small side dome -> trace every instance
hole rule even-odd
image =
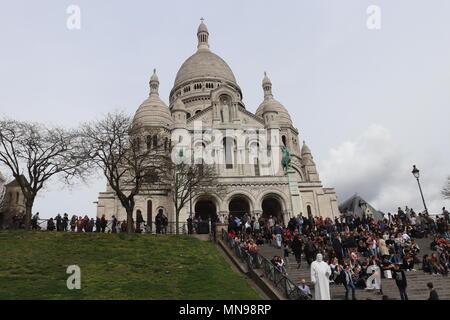
[[[303,141],[303,145],[302,148],[301,153],[303,157],[308,156],[310,156],[312,159],[312,154],[310,148],[307,146],[305,141]]]
[[[155,69],[150,81],[150,94],[148,98],[142,103],[136,112],[134,117],[133,122],[143,126],[169,127],[173,124],[173,120],[169,109],[165,103],[161,100],[158,93],[159,85],[159,80],[156,74],[156,70]]]
[[[186,112],[187,114],[187,110],[185,105],[181,99],[182,98],[177,98],[172,108],[172,112],[179,111]]]
[[[272,89],[272,84],[265,71],[263,80],[262,85],[264,92],[264,100],[258,108],[256,112],[256,116],[263,117],[264,113],[269,112],[278,112],[278,120],[280,124],[292,125],[292,120],[287,110],[280,102],[273,98]]]
[[[268,112],[269,111],[277,112],[278,114],[278,120],[280,124],[292,125],[292,121],[290,116],[286,108],[279,102],[273,98],[269,98],[271,99],[264,100],[258,108],[255,114],[260,117],[263,117],[264,113]]]

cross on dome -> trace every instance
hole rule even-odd
[[[209,50],[209,45],[208,41],[209,33],[207,28],[203,21],[205,20],[203,17],[199,20],[201,20],[201,22],[199,26],[197,34],[198,38],[198,49],[205,49]]]

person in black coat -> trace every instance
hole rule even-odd
[[[101,230],[101,222],[100,217],[97,216],[96,219],[95,223],[96,231],[96,232],[100,232]]]
[[[301,255],[303,251],[303,245],[299,237],[299,235],[296,235],[293,240],[291,246],[291,248],[294,254],[297,264],[297,268],[298,270],[301,266]]]
[[[105,215],[102,215],[100,222],[101,232],[103,232],[103,234],[106,230],[107,225],[107,221]]]
[[[434,283],[430,282],[426,284],[428,285],[427,286],[430,292],[429,295],[429,299],[427,300],[439,300],[439,297],[435,289],[434,288],[433,284]]]
[[[62,231],[62,218],[60,214],[58,213],[56,217],[55,216],[56,224],[56,230],[58,231]]]
[[[54,231],[55,229],[55,224],[53,218],[50,218],[47,223],[47,230],[50,231]]]
[[[191,215],[190,215],[187,220],[188,234],[193,234],[193,220]],[[231,221],[228,226],[228,232],[230,233],[232,231],[233,227]]]
[[[400,265],[396,264],[393,271],[393,277],[399,290],[400,294],[401,300],[408,300],[408,297],[406,292],[407,284],[406,275],[404,271],[400,268]]]
[[[117,227],[118,221],[117,219],[113,214],[112,219],[112,223],[111,232],[113,233],[117,233]]]
[[[336,258],[337,257],[340,264],[343,264],[343,250],[342,241],[339,235],[338,234],[336,238],[335,236],[332,240],[332,246],[336,254]]]
[[[318,250],[315,244],[312,240],[309,240],[306,245],[304,250],[307,261],[310,266],[313,261],[314,261],[318,252]]]
[[[64,214],[62,222],[62,231],[67,231],[68,226],[69,222],[68,215],[69,214],[65,213]]]

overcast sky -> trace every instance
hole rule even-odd
[[[416,182],[411,173],[413,163],[421,170],[422,185],[429,210],[438,213],[444,205],[450,208],[450,203],[443,200],[440,191],[450,170],[450,0],[370,0],[221,1],[155,1],[43,0],[37,1],[3,0],[0,5],[0,113],[16,119],[37,121],[71,127],[96,118],[114,109],[123,109],[132,115],[148,94],[148,84],[153,68],[157,68],[160,81],[160,96],[167,102],[178,68],[196,49],[196,32],[200,17],[204,17],[210,33],[210,48],[230,65],[242,90],[247,109],[254,112],[263,99],[261,84],[263,72],[267,71],[272,81],[275,98],[285,105],[301,135],[310,146],[325,187],[335,187],[340,202],[357,193],[377,208],[388,212],[405,205],[421,210],[422,206]],[[105,180],[93,177],[89,184],[62,190],[58,181],[52,181],[36,200],[35,209],[44,217],[54,216],[59,212],[95,215],[95,203],[98,192],[105,189]],[[66,26],[68,6],[73,4],[81,8],[81,30],[69,30]],[[369,30],[366,24],[368,17],[366,11],[369,5],[377,5],[381,10],[381,30]]]

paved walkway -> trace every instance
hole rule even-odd
[[[426,284],[432,281],[436,289],[441,300],[450,300],[450,277],[438,275],[431,275],[424,273],[421,269],[421,263],[416,265],[417,272],[410,271],[406,273],[408,285],[407,292],[409,299],[414,300],[428,300],[429,292]],[[291,262],[287,268],[288,278],[297,283],[303,278],[310,284],[310,270],[305,258],[303,256],[301,269],[297,269],[297,265],[295,261],[295,257],[291,254],[290,258]],[[383,294],[387,295],[390,299],[400,299],[399,291],[393,279],[382,279],[382,284]],[[376,292],[367,290],[357,289],[356,294],[357,299],[362,300],[368,299],[377,300],[381,300],[383,296]],[[260,247],[260,254],[271,260],[274,255],[282,256],[282,250],[266,244]],[[342,300],[345,296],[345,290],[343,285],[338,285],[330,284],[331,300]],[[429,250],[430,239],[418,239],[416,240],[421,250],[419,256],[421,257],[425,254],[429,254],[433,251]],[[314,292],[313,286],[310,286],[312,291]],[[351,298],[351,291],[348,296]]]

